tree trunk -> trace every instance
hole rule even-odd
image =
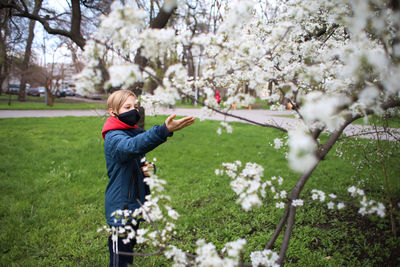
[[[68,49],[71,53],[73,65],[75,69],[76,73],[82,72],[83,66],[82,62],[79,61],[77,53],[77,48],[74,47],[73,43],[67,40],[65,43],[66,44]]]
[[[25,101],[26,87],[26,75],[29,68],[29,64],[31,55],[31,50],[34,37],[34,34],[35,20],[30,20],[29,25],[29,32],[26,46],[24,58],[22,66],[22,73],[21,78],[20,89],[18,99],[20,101]],[[35,5],[33,13],[33,15],[37,16],[41,8],[42,2],[42,0],[35,0]]]
[[[86,41],[84,37],[82,36],[81,31],[81,23],[82,17],[80,5],[80,1],[78,0],[73,0],[71,1],[72,9],[71,26],[70,35],[71,40],[72,40],[83,50]]]
[[[195,67],[193,57],[193,55],[191,51],[191,46],[185,46],[184,49],[185,52],[184,55],[186,58],[187,67],[188,71],[188,76],[193,78],[193,79],[197,78],[195,76]],[[191,103],[194,107],[195,104],[195,101],[192,99]],[[194,83],[192,86],[193,92],[194,90]],[[182,99],[183,101],[183,98]]]
[[[2,94],[3,90],[3,85],[6,80],[7,75],[8,77],[9,63],[7,58],[6,47],[7,47],[6,42],[7,38],[9,35],[9,29],[8,25],[9,17],[9,10],[7,9],[2,9],[4,10],[0,10],[1,19],[2,18],[0,22],[1,28],[5,30],[4,31],[0,31],[0,95]],[[5,89],[7,88],[6,86]]]

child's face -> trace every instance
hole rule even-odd
[[[118,111],[118,114],[121,114],[129,111],[136,108],[137,110],[138,108],[137,98],[133,96],[129,96]]]
[[[137,98],[133,96],[129,96],[118,111],[110,109],[109,108],[109,112],[111,116],[115,115],[114,113],[118,113],[116,115],[120,115],[121,114],[129,111],[136,108],[136,109],[140,108],[138,106]]]

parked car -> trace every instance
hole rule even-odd
[[[37,87],[40,93],[41,94],[45,94],[46,89],[45,88],[44,86],[40,86],[42,87]]]
[[[96,93],[92,93],[94,94],[90,94],[84,95],[84,98],[87,98],[93,100],[102,100],[104,98],[104,94]]]
[[[9,84],[9,86],[7,92],[7,93],[12,94],[18,94],[20,89],[20,84]]]
[[[40,93],[39,88],[31,88],[27,90],[27,95],[32,96],[40,96]]]
[[[75,92],[71,89],[67,89],[66,91],[65,89],[66,96],[75,96]]]
[[[56,94],[57,99],[58,98],[62,97],[66,97],[66,92],[64,91],[57,91]]]

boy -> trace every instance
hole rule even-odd
[[[107,101],[108,109],[110,116],[105,123],[102,131],[102,135],[105,141],[104,147],[107,169],[109,180],[105,194],[105,211],[108,225],[117,227],[122,225],[121,221],[111,215],[114,211],[128,209],[133,211],[141,206],[137,200],[144,204],[146,194],[150,194],[148,186],[143,182],[144,176],[150,176],[146,170],[150,167],[148,163],[142,163],[141,160],[145,154],[164,142],[176,131],[184,128],[194,123],[195,119],[192,117],[187,117],[174,121],[175,113],[168,117],[162,126],[155,125],[147,131],[139,129],[136,125],[140,118],[138,107],[137,98],[135,94],[128,90],[118,90],[110,95]],[[117,255],[117,251],[132,252],[135,242],[125,244],[119,239],[114,245],[111,236],[108,241],[110,254],[110,266],[125,266],[132,263],[134,257]],[[114,252],[113,245],[119,249]]]

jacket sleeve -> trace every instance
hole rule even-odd
[[[157,125],[145,132],[132,137],[125,135],[117,135],[116,141],[114,144],[117,158],[122,162],[126,161],[133,156],[137,156],[143,154],[145,154],[164,142],[166,141],[167,137],[173,134],[169,133],[167,128],[164,123],[161,127]]]

